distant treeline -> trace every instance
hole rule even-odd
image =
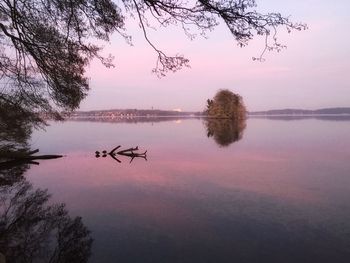
[[[173,116],[164,117],[158,116],[160,117],[140,117],[118,118],[98,117],[85,117],[87,118],[82,117],[68,118],[68,120],[74,121],[91,122],[112,123],[135,123],[133,124],[140,123],[156,123],[170,121],[178,121],[188,119],[201,119],[201,117],[199,116],[187,116],[189,117],[183,116],[179,117]]]
[[[337,108],[328,108],[313,110],[293,109],[284,109],[274,110],[264,111],[248,112],[248,114],[252,116],[269,115],[350,115],[350,107],[339,107]]]
[[[114,109],[112,110],[105,110],[83,111],[78,111],[68,114],[63,114],[67,119],[97,121],[125,121],[129,122],[162,121],[175,118],[204,117],[206,116],[204,112],[184,112],[164,110],[149,110],[127,109]],[[314,110],[292,109],[283,109],[263,111],[248,112],[248,116],[306,116],[329,115],[350,115],[350,107],[344,107],[340,108],[329,108]]]
[[[92,119],[96,118],[105,119],[120,119],[143,118],[147,118],[170,117],[198,117],[204,114],[201,112],[184,112],[176,111],[154,110],[149,110],[127,109],[115,109],[111,110],[106,110],[84,111],[77,111],[65,116],[69,119]]]

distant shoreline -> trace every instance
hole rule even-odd
[[[103,110],[81,111],[77,111],[70,114],[65,115],[67,119],[76,119],[95,118],[106,119],[151,118],[202,118],[207,116],[204,113],[199,111],[195,112],[185,112],[177,111],[161,110],[157,110],[119,109],[112,109],[110,110]],[[350,107],[339,107],[335,108],[327,108],[314,110],[292,109],[282,109],[263,111],[257,111],[247,112],[247,117],[265,117],[263,116],[272,117],[317,117],[325,116],[323,117],[340,116],[350,116]]]
[[[257,116],[261,115],[276,116],[325,116],[346,115],[350,115],[350,107],[338,107],[334,108],[326,108],[313,110],[295,109],[282,109],[263,111],[259,111],[249,112],[248,114],[252,116],[252,115]]]
[[[113,118],[106,116],[80,116],[70,117],[65,119],[66,121],[89,122],[114,123],[154,123],[172,121],[200,120],[204,120],[208,117],[204,115],[191,116],[187,116],[180,115],[176,116],[134,116]],[[350,121],[350,114],[341,114],[343,115],[332,114],[326,115],[328,114],[298,115],[286,115],[288,114],[280,115],[251,115],[247,114],[247,119],[263,119],[281,121],[289,121],[308,120],[313,119],[317,120],[338,121]]]
[[[248,113],[247,116],[252,117],[279,117],[283,116],[284,117],[319,117],[326,116],[324,117],[339,116],[349,116],[350,118],[350,114],[260,114]]]

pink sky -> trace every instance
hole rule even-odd
[[[281,53],[267,53],[265,63],[255,62],[250,58],[259,55],[264,46],[262,39],[257,38],[244,48],[239,48],[225,26],[219,26],[216,31],[208,34],[209,39],[198,38],[190,42],[179,28],[173,27],[167,29],[149,30],[149,36],[157,46],[170,55],[180,53],[189,58],[191,67],[161,79],[151,72],[156,60],[156,55],[144,39],[135,21],[129,19],[127,26],[132,37],[134,46],[129,46],[117,35],[113,36],[110,44],[105,45],[104,53],[112,53],[115,57],[115,68],[111,69],[104,68],[101,64],[95,61],[90,65],[87,74],[90,79],[91,91],[81,106],[81,110],[120,108],[129,108],[148,109],[152,108],[167,109],[179,108],[190,111],[203,110],[207,99],[213,96],[218,89],[226,88],[242,95],[248,110],[261,110],[279,108],[300,108],[313,109],[327,107],[350,106],[350,79],[349,75],[350,63],[350,38],[347,33],[350,23],[347,12],[350,8],[350,0],[338,0],[333,2],[320,0],[296,0],[292,1],[258,0],[259,10],[277,11],[297,22],[301,21],[307,23],[309,27],[307,31],[287,33],[281,27],[280,40],[289,47]]]

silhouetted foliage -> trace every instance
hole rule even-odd
[[[36,114],[30,111],[26,111],[19,105],[12,101],[5,100],[0,97],[0,159],[1,157],[1,148],[7,147],[15,149],[18,148],[22,148],[26,145],[27,141],[30,137],[32,130],[34,126],[38,127],[42,123]]]
[[[0,251],[6,258],[6,262],[31,262],[76,263],[87,262],[91,252],[92,239],[89,231],[83,224],[80,217],[72,218],[69,216],[64,204],[48,204],[50,196],[46,190],[38,189],[34,190],[31,184],[23,178],[11,185],[6,185],[0,186]]]
[[[0,170],[0,185],[10,185],[21,178],[23,174],[29,167],[28,163],[9,162],[9,155],[18,154],[29,151],[28,140],[31,134],[33,126],[39,125],[40,123],[36,115],[30,112],[23,111],[23,108],[19,107],[14,103],[4,100],[0,98]]]
[[[232,92],[228,90],[219,90],[216,94],[213,100],[207,99],[207,107],[205,112],[209,118],[219,118],[235,120],[242,120],[246,118],[246,110],[241,96]]]
[[[214,141],[220,146],[224,147],[228,146],[233,143],[240,140],[243,136],[244,130],[246,128],[246,124],[245,119],[236,120],[226,119],[217,119],[208,118],[204,122],[207,132],[207,138],[213,137]]]
[[[54,112],[50,99],[59,107],[68,110],[77,108],[80,102],[85,96],[88,89],[88,80],[84,75],[85,67],[91,59],[95,57],[99,59],[107,66],[111,66],[111,57],[103,58],[99,53],[100,47],[89,42],[88,38],[93,38],[108,41],[111,33],[122,29],[124,19],[119,8],[111,0],[91,0],[75,1],[45,0],[41,1],[31,0],[5,0],[0,2],[0,54],[1,60],[0,73],[3,88],[0,97],[7,96],[20,102],[22,107],[52,113]]]
[[[24,161],[13,160],[12,156],[19,156],[29,152],[30,150],[28,143],[33,127],[41,127],[43,123],[37,114],[23,107],[15,99],[11,100],[0,96],[0,185],[11,185],[22,177],[25,171],[30,167],[29,163],[36,163],[30,161],[22,162]]]
[[[174,72],[188,65],[188,60],[182,55],[168,56],[155,45],[149,38],[147,32],[148,28],[152,27],[150,20],[159,26],[180,25],[183,29],[186,35],[192,39],[197,31],[202,35],[218,26],[220,20],[225,23],[240,46],[244,46],[256,35],[266,36],[265,50],[279,50],[284,47],[276,40],[277,27],[284,26],[288,31],[306,29],[305,24],[293,23],[287,18],[278,13],[263,14],[256,11],[256,0],[207,0],[189,1],[163,0],[124,0],[116,3],[111,0],[87,0],[73,1],[51,0],[2,0],[0,4],[0,73],[1,87],[0,96],[1,100],[8,100],[28,111],[35,112],[43,111],[56,116],[57,110],[72,110],[77,108],[89,89],[88,80],[84,75],[86,65],[94,58],[98,58],[105,66],[112,66],[112,56],[105,58],[100,55],[100,48],[95,40],[108,41],[112,33],[117,32],[130,44],[131,38],[125,32],[124,23],[127,16],[132,16],[138,20],[145,38],[157,54],[157,60],[154,72],[161,76],[170,71]]]

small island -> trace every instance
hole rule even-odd
[[[226,89],[224,90],[219,90],[216,94],[213,99],[207,99],[207,107],[204,113],[206,117],[204,124],[206,128],[207,132],[207,137],[213,137],[214,141],[221,147],[226,147],[230,145],[230,144],[239,140],[243,137],[243,133],[246,126],[246,108],[244,105],[243,100],[241,96],[232,92]]]
[[[207,108],[205,111],[205,113],[208,118],[225,119],[229,119],[237,121],[246,119],[246,108],[244,105],[243,100],[241,96],[230,91],[231,90],[224,89],[218,91],[212,100],[208,99],[207,102]]]

